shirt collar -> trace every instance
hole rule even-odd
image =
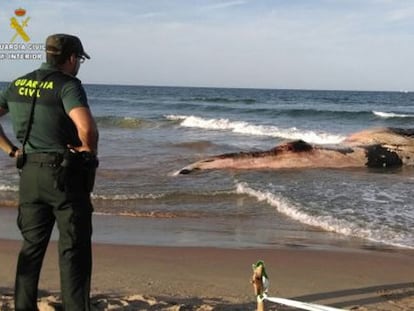
[[[55,66],[45,62],[46,63],[42,63],[40,67],[41,70],[51,70],[58,71],[59,69]]]

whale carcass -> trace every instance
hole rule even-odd
[[[361,131],[348,136],[341,144],[333,145],[318,145],[299,140],[284,142],[269,150],[261,151],[230,153],[209,157],[191,164],[179,170],[177,174],[187,174],[199,170],[228,169],[269,169],[310,168],[338,168],[371,167],[377,168],[384,167],[399,167],[405,165],[414,166],[414,129],[392,128],[375,128]]]

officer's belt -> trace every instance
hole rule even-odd
[[[60,164],[63,160],[63,154],[54,152],[49,152],[51,153],[31,153],[26,155],[26,161],[27,163],[46,164]]]

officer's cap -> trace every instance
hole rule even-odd
[[[70,55],[74,53],[78,56],[82,56],[90,60],[90,56],[85,52],[81,42],[79,38],[75,36],[67,34],[54,34],[49,36],[46,40],[46,53],[54,55]]]

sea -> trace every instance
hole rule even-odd
[[[300,139],[317,144],[338,144],[349,134],[372,127],[389,127],[412,128],[414,120],[414,93],[405,91],[396,92],[339,91],[133,86],[85,84],[89,104],[100,130],[99,154],[100,164],[92,196],[94,207],[94,242],[134,245],[237,248],[264,248],[293,247],[374,249],[414,249],[414,168],[382,169],[296,169],[274,170],[222,170],[200,171],[187,175],[174,174],[181,168],[193,162],[214,155],[233,152],[267,150],[284,141]],[[4,155],[0,159],[0,238],[20,238],[14,221],[17,213],[18,174],[11,159]],[[10,120],[7,115],[0,120],[4,130],[12,136]],[[0,90],[7,85],[2,82]]]

